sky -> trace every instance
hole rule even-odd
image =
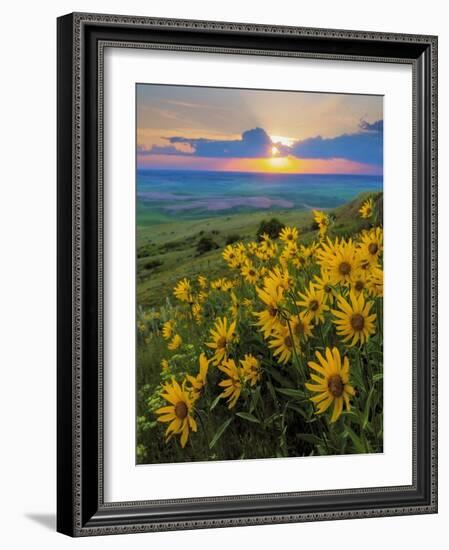
[[[138,84],[136,90],[137,108],[137,169],[165,169],[281,173],[349,174],[381,175],[383,170],[383,98],[379,96],[287,91],[278,91],[144,84]]]

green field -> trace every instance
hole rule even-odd
[[[260,222],[274,217],[284,224],[296,226],[300,230],[302,242],[308,243],[316,234],[311,212],[302,210],[279,210],[275,211],[251,212],[186,221],[166,223],[148,225],[146,220],[137,229],[137,304],[144,307],[159,306],[172,296],[172,290],[177,281],[185,277],[194,278],[200,273],[205,274],[210,278],[220,277],[226,273],[226,265],[221,259],[221,254],[229,239],[247,242],[255,239]],[[334,220],[329,235],[348,236],[368,225],[358,215],[358,209],[366,196],[374,196],[377,204],[378,211],[381,211],[382,193],[362,193],[355,200],[328,212]],[[199,241],[205,238],[209,239],[218,247],[205,253],[199,253],[197,249]]]

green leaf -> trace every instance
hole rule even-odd
[[[282,416],[279,412],[272,414],[271,416],[264,421],[265,426],[269,426],[268,425],[276,420]]]
[[[260,400],[260,386],[258,386],[256,390],[252,393],[251,400],[250,410],[249,412],[251,413],[256,409],[258,404]]]
[[[366,428],[368,424],[370,409],[371,402],[374,390],[374,386],[372,386],[368,395],[365,406],[362,423],[362,429],[366,429]]]
[[[383,379],[383,373],[378,373],[373,375],[373,381],[375,382],[379,381]]]
[[[228,427],[232,421],[232,417],[228,419],[218,428],[218,429],[211,441],[208,448],[212,449],[218,441]]]
[[[211,411],[216,407],[219,402],[221,398],[221,397],[219,394],[213,401],[210,407],[210,411]]]
[[[270,375],[280,384],[289,388],[293,388],[294,387],[292,382],[281,374],[279,371],[273,368],[269,368],[271,369],[268,369]]]
[[[275,392],[274,389],[273,385],[268,381],[267,382],[267,387],[272,397],[274,402],[277,403],[277,397]]]
[[[347,418],[353,422],[354,422],[360,425],[361,423],[361,421],[358,415],[356,414],[351,410],[352,411],[344,411],[342,412],[342,416],[343,418]]]
[[[299,406],[291,402],[288,402],[287,405],[287,409],[290,409],[295,411],[303,417],[308,421],[310,420],[310,415],[304,410]]]
[[[254,423],[260,423],[260,421],[253,415],[249,413],[241,412],[239,412],[235,414],[237,416],[244,419]]]
[[[280,393],[300,400],[303,400],[308,399],[307,398],[304,392],[300,390],[296,389],[284,388],[276,388],[276,391]]]
[[[357,452],[363,454],[366,452],[363,444],[360,439],[349,426],[345,426],[345,432],[350,438]]]

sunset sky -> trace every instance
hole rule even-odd
[[[142,84],[137,84],[137,165],[139,169],[215,170],[222,171],[335,174],[362,174],[381,175],[383,168],[383,102],[380,96],[273,91]]]

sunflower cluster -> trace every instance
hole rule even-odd
[[[220,278],[210,279],[203,273],[195,279],[182,278],[174,287],[173,294],[177,305],[155,317],[154,338],[159,339],[161,354],[161,382],[156,390],[158,406],[152,409],[158,422],[167,424],[165,438],[167,442],[177,435],[182,449],[195,432],[203,430],[211,449],[232,418],[248,420],[248,429],[269,426],[270,418],[292,409],[302,416],[303,430],[310,426],[317,415],[323,431],[330,430],[341,418],[341,448],[346,448],[347,440],[366,450],[375,447],[360,427],[358,436],[350,426],[351,421],[369,428],[369,423],[381,409],[381,397],[374,398],[375,381],[381,379],[383,270],[383,232],[381,226],[363,222],[367,228],[350,235],[332,235],[332,221],[327,213],[314,210],[312,214],[317,232],[314,239],[302,240],[298,227],[284,227],[276,240],[264,234],[257,241],[231,243],[221,252],[225,267]],[[375,208],[371,198],[359,208],[362,220],[372,219]],[[295,425],[285,428],[279,440],[288,449],[287,435],[295,432]],[[331,435],[322,436],[328,450]],[[371,438],[382,437],[377,427]],[[214,422],[214,415],[220,416],[220,428]],[[326,447],[317,445],[320,453]],[[369,415],[358,423],[363,414]]]

